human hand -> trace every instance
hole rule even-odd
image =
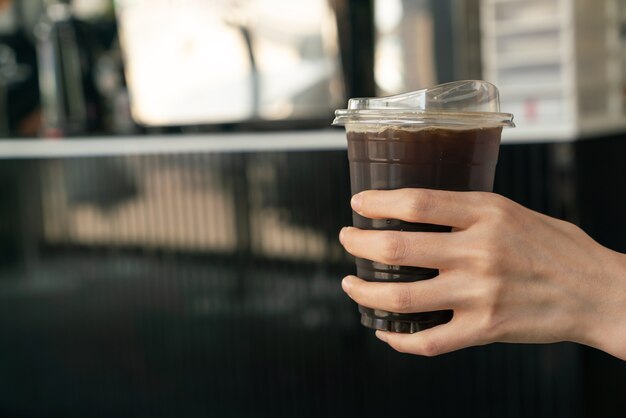
[[[534,212],[496,194],[480,192],[455,192],[420,189],[402,189],[389,191],[366,191],[353,196],[352,208],[362,216],[377,219],[398,219],[406,221],[452,226],[452,233],[441,233],[361,230],[353,227],[342,228],[340,242],[351,255],[392,265],[418,266],[439,269],[439,275],[432,279],[409,283],[367,282],[351,275],[343,279],[342,286],[351,299],[364,306],[399,313],[408,313],[452,309],[455,315],[449,323],[412,334],[376,331],[376,336],[401,352],[432,356],[471,346],[499,342],[540,343],[572,341],[596,347],[626,361],[626,256],[602,247],[575,225]]]

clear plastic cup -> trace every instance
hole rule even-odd
[[[344,125],[346,129],[352,194],[367,190],[386,190],[406,188],[422,188],[461,191],[492,191],[502,129],[513,126],[513,115],[499,112],[498,89],[493,85],[483,81],[459,81],[404,94],[380,98],[350,98],[347,109],[337,110],[333,125]],[[412,333],[448,322],[452,317],[452,310],[401,314],[359,306],[362,324],[370,328],[406,333]],[[364,280],[384,282],[409,282],[433,278],[438,274],[437,270],[419,267],[387,265],[369,260],[356,258],[357,275]],[[377,220],[365,218],[353,212],[353,225],[361,229],[439,232],[450,232],[450,226],[412,223],[394,219]]]

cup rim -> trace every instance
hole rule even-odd
[[[447,125],[473,127],[501,127],[510,128],[515,127],[513,120],[513,115],[509,113],[493,112],[467,112],[420,110],[413,109],[409,110],[397,109],[340,109],[335,111],[335,118],[331,124],[335,126],[342,126],[350,124],[387,125]]]

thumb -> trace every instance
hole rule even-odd
[[[472,327],[460,320],[454,318],[451,322],[412,334],[404,334],[378,330],[376,333],[376,337],[385,342],[397,351],[404,353],[412,354],[431,357],[479,344],[480,343]]]

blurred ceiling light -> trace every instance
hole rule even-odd
[[[376,33],[377,37],[375,55],[375,67],[374,71],[376,84],[382,94],[398,93],[406,88],[404,69],[405,65],[403,51],[402,39],[400,31],[403,14],[403,7],[402,0],[375,0],[374,5],[374,14]]]
[[[379,33],[389,33],[398,27],[402,19],[403,13],[402,0],[375,0],[374,6],[375,8],[375,24],[376,28]]]
[[[378,87],[382,90],[383,94],[388,94],[401,92],[407,88],[405,81],[404,68],[403,48],[398,38],[394,37],[379,40],[377,46],[375,58],[375,80]]]
[[[283,36],[286,34],[318,34],[320,30],[320,23],[324,17],[324,12],[327,6],[325,1],[311,0],[258,0],[249,2],[250,14],[254,19],[255,26],[269,32],[278,32]],[[280,26],[276,26],[275,23],[280,23]]]
[[[111,12],[112,8],[112,0],[72,0],[71,4],[73,16],[82,20],[88,20],[97,19]]]
[[[375,57],[375,67],[374,71],[375,81],[380,95],[396,94],[405,91],[425,87],[436,84],[437,79],[435,46],[435,30],[434,23],[435,19],[434,4],[442,0],[375,0],[374,15],[376,34]]]

